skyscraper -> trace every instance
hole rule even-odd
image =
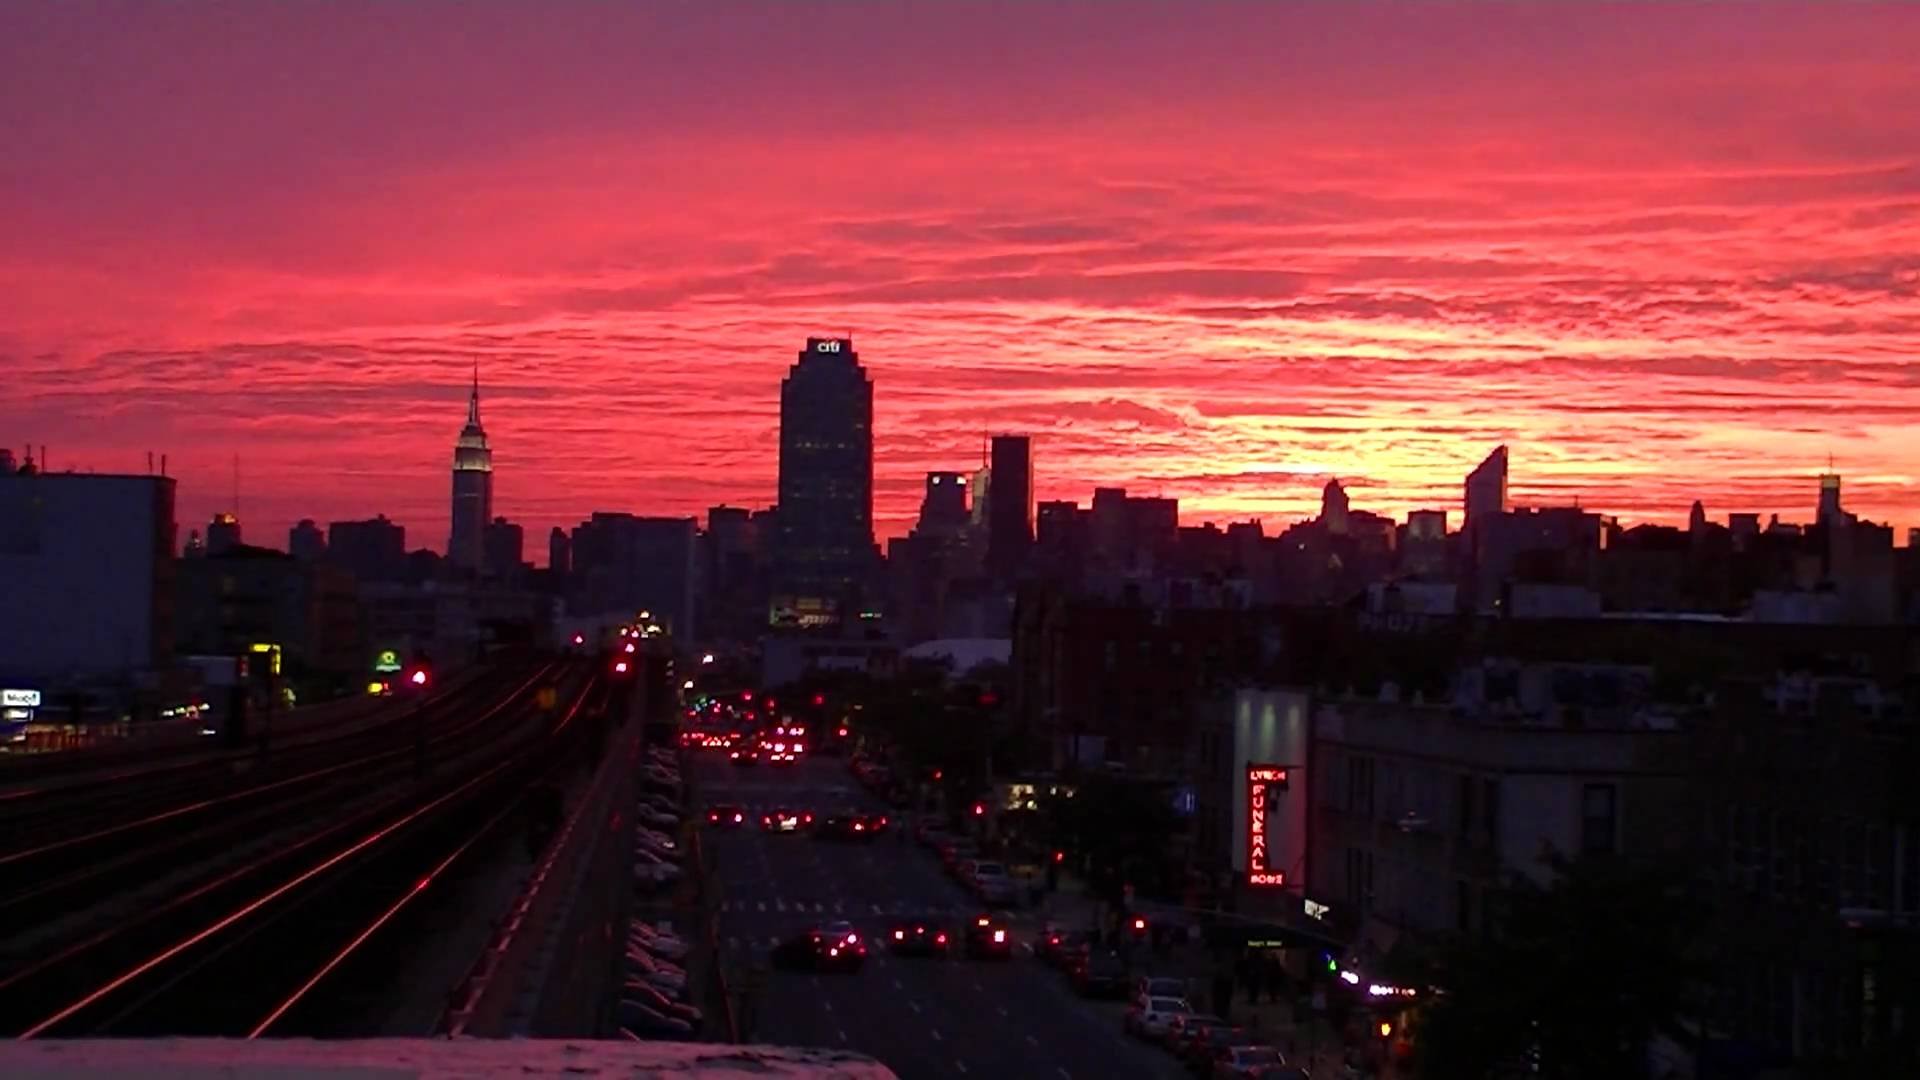
[[[241,545],[242,541],[242,530],[237,515],[228,512],[216,513],[208,525],[205,542],[207,555],[222,555]]]
[[[1000,577],[1009,577],[1017,573],[1024,563],[1033,542],[1033,475],[1030,437],[1018,435],[1000,435],[992,437],[990,455],[990,505],[988,509],[988,560],[990,572]]]
[[[1831,470],[1819,476],[1819,499],[1817,507],[1816,522],[1820,524],[1827,524],[1843,515],[1841,504],[1841,476]]]
[[[1347,532],[1350,500],[1338,480],[1334,478],[1329,480],[1323,489],[1323,497],[1320,521],[1325,530],[1330,533],[1343,535]]]
[[[309,562],[320,560],[326,554],[326,536],[313,519],[303,519],[289,530],[289,553],[296,559]]]
[[[559,578],[565,578],[571,571],[571,544],[568,534],[556,525],[549,533],[549,561],[548,568],[553,575]]]
[[[486,528],[484,541],[485,569],[490,575],[501,578],[513,578],[519,574],[524,564],[524,527],[497,516]]]
[[[456,441],[452,474],[451,529],[447,555],[451,564],[464,571],[479,572],[485,561],[485,533],[492,516],[491,454],[480,418],[478,388],[478,370],[476,361],[466,423]]]
[[[775,621],[820,624],[840,621],[848,599],[864,591],[873,570],[872,494],[873,490],[872,386],[848,338],[809,338],[782,384],[777,541],[773,553],[773,616]]]
[[[1502,444],[1491,452],[1467,477],[1465,483],[1465,511],[1463,528],[1469,530],[1477,528],[1482,520],[1508,511],[1508,448]]]
[[[926,473],[924,497],[913,533],[946,537],[953,537],[964,531],[968,523],[968,513],[966,493],[968,475],[962,472],[936,471]]]

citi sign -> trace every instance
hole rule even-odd
[[[1258,887],[1283,887],[1286,883],[1284,872],[1270,866],[1268,842],[1276,794],[1286,790],[1288,782],[1288,769],[1269,765],[1249,765],[1247,772],[1248,810],[1248,859],[1247,884]]]
[[[821,340],[814,343],[814,351],[821,353],[838,353],[842,351],[843,342],[839,340]]]

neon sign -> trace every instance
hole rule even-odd
[[[836,353],[841,352],[842,342],[838,340],[822,340],[814,342],[814,348],[816,352],[825,353]]]
[[[1285,768],[1267,765],[1250,765],[1247,770],[1248,812],[1248,853],[1247,884],[1259,887],[1282,887],[1286,884],[1285,873],[1270,866],[1268,848],[1270,820],[1275,794],[1287,790],[1288,774]]]

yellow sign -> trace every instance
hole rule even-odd
[[[280,648],[277,644],[265,643],[253,643],[250,650],[256,654],[266,654],[269,658],[270,670],[272,674],[278,675],[281,670],[281,655]]]
[[[378,672],[396,672],[402,669],[402,665],[396,650],[383,650],[379,655],[373,669]]]

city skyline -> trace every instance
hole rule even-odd
[[[470,365],[485,366],[498,511],[539,536],[600,510],[701,516],[708,505],[768,506],[776,486],[779,377],[800,340],[851,331],[875,380],[875,518],[881,540],[910,528],[928,470],[972,468],[983,430],[1032,434],[1036,500],[1082,499],[1101,484],[1178,497],[1187,522],[1311,517],[1329,475],[1367,510],[1460,509],[1460,479],[1496,445],[1510,446],[1515,505],[1581,504],[1629,520],[1683,524],[1690,506],[1812,520],[1816,479],[1832,454],[1851,510],[1905,529],[1920,522],[1920,408],[1910,347],[1920,323],[1920,151],[1911,135],[1920,11],[1899,8],[1613,11],[1217,9],[1208,19],[1108,3],[1097,41],[1079,32],[1092,7],[1033,12],[1016,47],[982,14],[786,6],[771,12],[471,13],[456,47],[432,14],[391,11],[376,34],[310,6],[241,11],[27,7],[0,12],[0,96],[34,158],[0,177],[9,242],[0,254],[0,442],[51,444],[54,469],[139,472],[147,451],[169,455],[183,533],[229,507],[236,453],[247,537],[279,545],[294,522],[391,517],[436,546],[449,533],[444,456]],[[369,76],[316,99],[306,91],[349,63]],[[525,55],[532,80],[499,86],[502,58]],[[815,68],[859,56],[858,80],[820,80]],[[703,82],[671,59],[710,57]]]

